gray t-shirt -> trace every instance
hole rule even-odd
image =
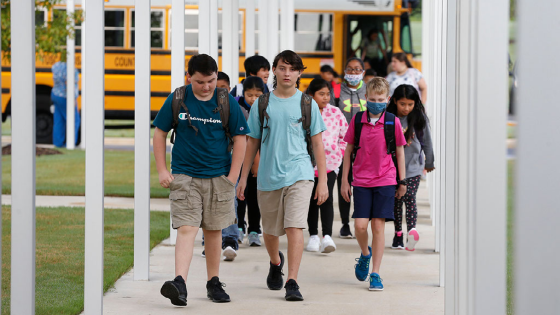
[[[406,170],[406,178],[410,178],[422,175],[425,168],[434,168],[434,156],[429,122],[427,122],[422,134],[422,144],[419,140],[415,131],[412,138],[407,141],[409,143],[404,147]],[[404,134],[408,128],[407,116],[403,116],[398,118],[400,119],[403,131]],[[423,150],[424,154],[421,154]]]

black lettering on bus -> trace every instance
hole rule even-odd
[[[120,57],[115,57],[114,61],[114,65],[117,67],[134,67],[135,61],[134,57],[122,57],[118,56]]]

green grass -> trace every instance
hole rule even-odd
[[[60,155],[41,156],[36,158],[36,194],[41,195],[85,195],[85,152],[81,150],[72,150],[58,149],[64,153]],[[105,196],[111,196],[134,197],[134,151],[115,151],[105,150]],[[151,198],[167,198],[169,191],[159,185],[159,180],[154,158],[152,154],[150,155],[151,163],[150,176]],[[2,194],[11,194],[11,156],[2,156]],[[169,153],[166,159],[169,163]]]
[[[84,208],[36,208],[36,314],[78,314],[83,310],[84,288]],[[112,287],[115,282],[119,278],[133,266],[133,210],[105,210],[104,259],[104,292]],[[10,207],[2,207],[2,314],[10,314],[10,246],[11,242]],[[151,225],[150,244],[152,248],[169,236],[169,212],[151,212]]]
[[[514,269],[514,237],[513,233],[514,229],[513,223],[514,225],[515,183],[514,172],[515,162],[511,159],[508,163],[508,176],[507,183],[508,181],[507,200],[507,304],[506,306],[508,315],[514,314]]]

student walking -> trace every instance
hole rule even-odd
[[[54,85],[51,92],[51,99],[54,105],[52,138],[53,144],[57,147],[66,147],[67,108],[67,74],[66,53],[62,53],[63,61],[56,62],[52,67],[53,79]],[[78,110],[77,101],[76,103],[74,116],[75,118],[74,124],[75,140],[75,144],[78,144],[78,140],[80,125],[80,115]],[[76,100],[79,94],[78,84],[79,80],[78,70],[76,68],[75,73],[75,100]]]
[[[218,68],[214,59],[207,55],[201,54],[192,57],[188,63],[188,74],[190,85],[179,88],[167,98],[154,121],[156,127],[153,139],[154,145],[154,153],[161,186],[170,190],[172,228],[177,229],[177,240],[175,250],[175,279],[164,283],[161,289],[161,295],[170,299],[172,304],[182,306],[187,304],[186,282],[192,258],[195,238],[200,227],[205,235],[205,250],[208,281],[206,285],[208,298],[215,302],[229,302],[230,298],[219,279],[219,269],[222,239],[221,230],[236,223],[234,206],[235,194],[235,184],[238,178],[246,146],[246,135],[249,129],[240,109],[236,104],[234,98],[227,94],[226,90],[216,88]],[[171,138],[175,143],[172,153],[171,174],[167,168],[165,155],[166,135],[173,129]]]
[[[393,219],[393,213],[395,197],[399,199],[406,193],[404,146],[406,142],[399,120],[393,115],[385,111],[388,98],[389,88],[388,82],[382,78],[374,78],[367,85],[367,111],[356,114],[351,122],[344,140],[348,143],[346,149],[344,160],[342,191],[343,196],[348,202],[352,194],[350,182],[353,186],[354,200],[354,213],[356,237],[361,250],[361,254],[355,267],[355,276],[360,281],[364,281],[368,278],[370,259],[372,266],[369,276],[371,290],[383,290],[382,280],[379,273],[384,250],[385,236],[384,238],[385,219]],[[368,224],[371,220],[372,240],[371,248],[368,245]],[[351,166],[353,180],[348,180]],[[393,159],[393,155],[397,161],[398,172]],[[395,144],[388,147],[387,143]],[[397,183],[397,174],[400,180]]]
[[[325,202],[319,206],[316,199],[311,199],[308,216],[308,223],[310,236],[306,250],[312,252],[330,253],[336,250],[336,246],[332,238],[332,231],[334,211],[333,206],[333,190],[346,145],[344,137],[348,128],[348,124],[339,108],[329,104],[331,99],[329,81],[318,78],[311,81],[306,93],[314,98],[318,106],[327,129],[322,135],[322,139],[325,150],[327,174],[327,183],[329,196]],[[321,217],[322,231],[323,238],[319,238],[318,231],[319,209]],[[315,183],[313,195],[318,183],[318,173],[315,167]]]
[[[391,99],[388,106],[387,111],[399,117],[407,144],[404,149],[405,156],[407,192],[401,199],[395,199],[394,215],[395,233],[392,245],[393,249],[404,249],[402,226],[402,207],[404,202],[406,207],[407,243],[406,250],[411,251],[415,251],[415,246],[419,240],[419,234],[416,229],[417,217],[417,211],[416,196],[423,171],[431,172],[435,169],[430,127],[424,108],[419,95],[415,87],[411,85],[403,84],[396,88]]]
[[[248,245],[252,246],[262,246],[260,237],[261,231],[260,223],[261,217],[257,199],[257,178],[260,156],[261,155],[257,152],[255,159],[247,179],[247,185],[244,192],[245,200],[238,200],[237,210],[239,235],[238,241],[241,244],[247,232]],[[256,100],[264,93],[265,85],[262,79],[256,76],[252,76],[245,79],[243,83],[243,97],[238,98],[238,102],[246,119],[249,119],[249,114]],[[246,209],[248,218],[248,225],[246,224],[245,217]]]
[[[354,57],[347,60],[345,67],[345,71],[344,80],[341,85],[340,97],[336,105],[343,112],[348,124],[356,113],[366,110],[366,86],[363,81],[365,71],[362,59]],[[340,238],[352,238],[353,236],[349,227],[350,211],[350,199],[344,199],[341,193],[342,177],[342,173],[340,172],[337,179],[339,196],[339,208],[341,220],[343,225],[339,233]],[[340,167],[344,168],[344,161]]]
[[[274,75],[274,91],[260,97],[258,101],[258,111],[251,110],[248,124],[251,129],[241,177],[237,189],[237,195],[240,200],[245,200],[244,192],[247,185],[247,178],[259,145],[261,156],[258,172],[258,200],[262,216],[263,234],[266,248],[270,257],[270,266],[267,281],[268,288],[272,290],[280,290],[283,284],[282,271],[285,256],[279,250],[279,237],[286,234],[288,239],[288,280],[285,285],[286,292],[285,299],[289,301],[302,301],[303,297],[299,290],[297,278],[303,252],[303,230],[307,225],[307,216],[310,199],[314,184],[314,174],[312,161],[316,160],[319,178],[315,196],[320,206],[328,197],[327,178],[325,156],[321,133],[326,130],[318,107],[311,97],[304,95],[298,90],[301,73],[305,68],[300,57],[292,51],[286,50],[276,56],[272,68]]]
[[[265,88],[264,93],[268,93],[270,90],[270,86],[268,83],[269,74],[270,70],[270,64],[268,60],[264,57],[259,55],[255,55],[247,58],[244,62],[245,73],[247,78],[251,76],[256,76],[261,78],[265,84]],[[243,81],[236,85],[231,91],[231,95],[238,97],[243,97]]]

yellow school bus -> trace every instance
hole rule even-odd
[[[295,4],[295,50],[302,58],[307,69],[303,75],[301,89],[305,89],[311,80],[320,73],[320,67],[325,64],[331,65],[338,73],[343,74],[344,62],[348,57],[361,56],[361,46],[364,39],[373,27],[378,31],[380,44],[389,57],[391,53],[402,51],[413,54],[410,26],[408,20],[409,10],[402,8],[401,0],[386,0],[377,8],[359,4],[361,1],[343,1],[325,0],[321,2],[333,4],[317,7],[316,1],[298,0]],[[134,0],[105,0],[105,119],[134,119],[134,71],[135,67],[134,44]],[[154,118],[171,89],[171,47],[170,43],[171,23],[171,4],[158,5],[162,0],[153,0],[151,20],[151,110]],[[50,143],[52,139],[52,118],[50,94],[53,84],[51,69],[52,65],[59,60],[57,55],[46,55],[36,60],[36,91],[37,107],[36,125],[38,143]],[[194,5],[185,5],[185,40],[186,62],[197,52],[198,28],[198,7]],[[2,60],[2,116],[3,122],[11,111],[11,75],[9,62]],[[245,8],[240,8],[239,13],[240,20],[239,37],[240,56],[239,61],[239,69],[244,70],[243,63],[245,59]],[[66,8],[63,4],[49,11],[45,10],[36,12],[36,23],[44,23]],[[76,25],[76,69],[81,70],[81,25]],[[219,43],[221,41],[221,12],[218,18]],[[258,17],[255,34],[258,38]],[[246,73],[240,72],[239,77],[243,78]],[[391,61],[384,59],[385,66]],[[258,53],[258,39],[256,48]]]

